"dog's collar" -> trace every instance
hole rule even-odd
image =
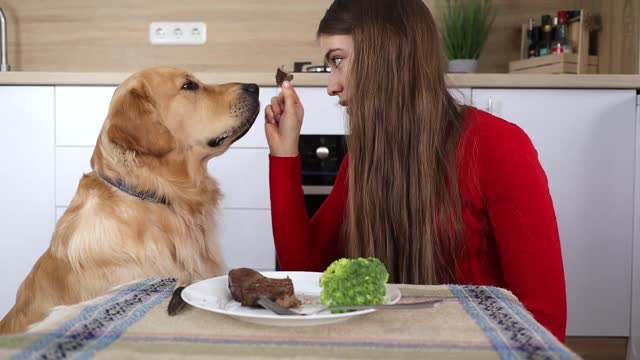
[[[112,179],[103,174],[99,173],[98,172],[98,176],[107,183],[120,190],[128,194],[136,197],[143,200],[154,202],[166,205],[169,205],[169,202],[166,197],[157,194],[152,192],[139,192],[132,189],[127,186],[122,180],[118,179]]]

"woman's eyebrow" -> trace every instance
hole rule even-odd
[[[330,62],[330,57],[332,53],[336,51],[341,50],[340,48],[332,48],[328,50],[325,56],[325,60],[328,62]]]

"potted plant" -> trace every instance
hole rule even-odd
[[[449,59],[448,72],[461,73],[459,72],[470,73],[475,72],[477,67],[477,60],[485,43],[492,25],[495,19],[495,12],[493,7],[492,0],[444,0],[444,5],[440,13],[440,29],[446,53]]]

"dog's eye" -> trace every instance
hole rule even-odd
[[[199,89],[199,84],[191,80],[187,80],[183,85],[181,90],[194,91]]]
[[[224,137],[219,137],[221,138],[213,139],[209,140],[208,145],[209,146],[214,148],[219,146],[222,145],[225,139]]]

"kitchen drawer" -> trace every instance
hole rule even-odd
[[[224,197],[222,206],[228,208],[239,208],[270,209],[268,174],[268,149],[257,149],[231,148],[221,156],[209,160],[209,172],[220,184]],[[56,206],[67,206],[75,194],[79,181],[83,174],[91,171],[90,160],[94,148],[86,147],[56,147]]]
[[[248,267],[260,270],[275,270],[275,248],[273,239],[270,210],[250,209],[224,209],[218,213],[217,224],[218,239],[224,260],[229,268]],[[66,207],[56,207],[56,219],[59,220],[66,210]]]
[[[115,87],[111,86],[56,86],[55,114],[56,130],[56,145],[71,146],[95,146],[98,135],[108,112],[109,106]]]
[[[56,170],[55,172],[56,206],[67,206],[70,202],[75,194],[80,180],[83,174],[91,171],[90,161],[93,151],[93,147],[56,147]]]
[[[111,86],[57,86],[56,91],[56,145],[67,146],[94,146],[108,112],[109,106],[115,87]],[[264,130],[264,107],[277,92],[276,87],[265,87],[260,89],[260,112],[251,130],[241,139],[232,145],[235,147],[246,147],[251,148],[268,147]]]
[[[255,149],[231,148],[219,157],[214,158],[209,161],[209,173],[218,181],[224,195],[223,204],[223,208],[258,209],[270,209],[269,185],[268,181],[269,177],[268,149]]]
[[[225,260],[229,268],[242,267],[248,267],[263,270],[275,270],[275,249],[272,232],[271,217],[270,210],[244,209],[225,209],[221,212],[222,216],[219,220],[219,239]]]

